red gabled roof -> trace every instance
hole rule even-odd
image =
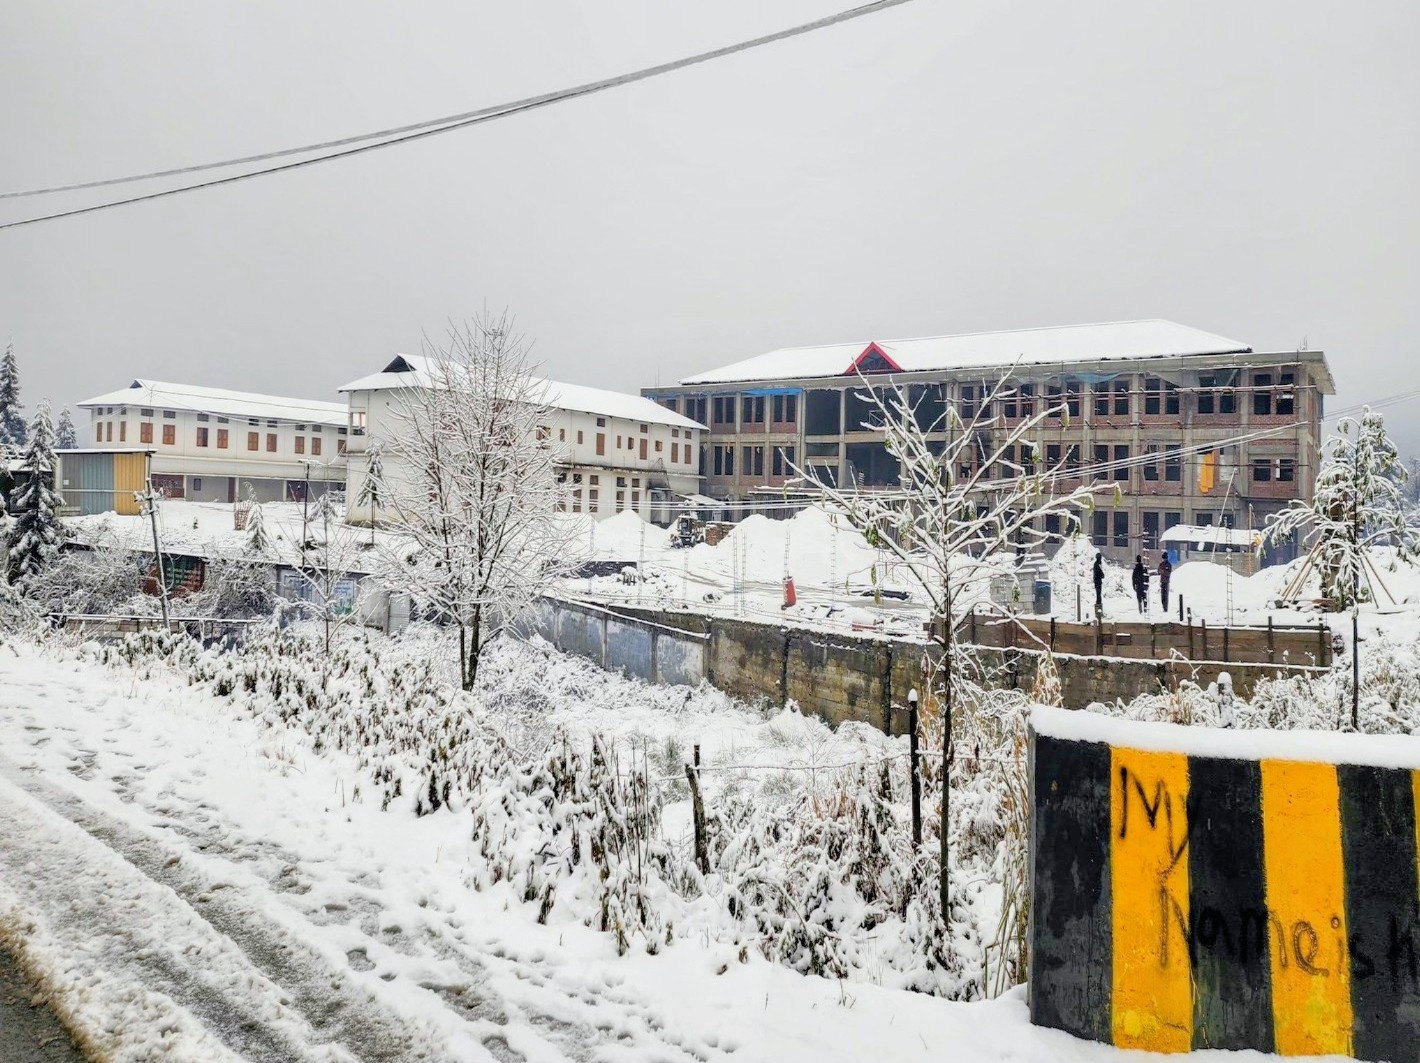
[[[880,367],[875,369],[861,370],[865,372],[882,372],[887,371],[902,372],[901,367],[875,342],[870,342],[847,369],[844,375],[850,375],[860,371],[862,365],[874,356],[885,362],[888,368],[884,369]]]

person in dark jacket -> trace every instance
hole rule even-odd
[[[1169,559],[1168,553],[1164,552],[1158,567],[1158,571],[1163,611],[1167,614],[1169,607],[1170,580],[1173,567]]]
[[[1095,612],[1097,617],[1102,617],[1103,612],[1102,595],[1102,587],[1104,576],[1102,553],[1097,553],[1092,570],[1092,576],[1096,600]]]
[[[1132,585],[1135,592],[1140,613],[1143,614],[1147,612],[1147,598],[1148,574],[1141,555],[1136,555],[1136,563],[1133,569],[1132,578]]]

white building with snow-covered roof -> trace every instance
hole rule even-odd
[[[699,494],[699,457],[703,424],[640,396],[548,380],[542,390],[546,408],[545,422],[540,426],[556,455],[560,478],[567,488],[567,510],[602,519],[630,509],[648,520],[664,523],[671,517],[670,506],[682,498]],[[429,360],[421,356],[399,354],[380,371],[349,383],[339,389],[348,396],[350,424],[364,430],[350,439],[349,499],[359,499],[368,469],[368,447],[390,441],[400,417],[404,392],[428,386],[431,377]],[[392,514],[351,505],[348,518],[355,523],[389,520]],[[386,464],[386,478],[398,467]]]
[[[345,452],[350,432],[347,404],[260,394],[139,378],[124,388],[88,399],[77,405],[88,412],[94,449],[151,451],[153,486],[169,497],[231,503],[253,494],[258,501],[296,500],[345,487]]]

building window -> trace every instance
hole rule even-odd
[[[686,417],[701,424],[706,423],[706,396],[686,396],[684,406],[684,413]]]
[[[1158,481],[1160,473],[1158,461],[1159,447],[1155,444],[1150,444],[1145,447],[1142,469],[1143,480],[1150,482]]]
[[[1108,513],[1102,510],[1095,510],[1092,515],[1091,526],[1091,541],[1097,547],[1103,547],[1108,545]]]
[[[208,447],[209,443],[208,433],[209,429],[205,427],[198,427],[196,430],[196,445],[199,447]]]
[[[153,441],[153,423],[145,421],[140,423],[140,442],[151,444]]]
[[[1105,444],[1095,444],[1093,448],[1093,460],[1096,467],[1093,471],[1098,476],[1108,477],[1108,464],[1110,460],[1110,447]]]
[[[1159,539],[1160,514],[1156,511],[1143,511],[1141,515],[1141,534],[1143,550],[1154,551],[1158,549]]]
[[[654,441],[654,449],[656,453],[661,453],[663,450],[663,441],[658,439]]]
[[[960,402],[961,414],[961,419],[968,424],[976,418],[978,413],[978,386],[969,384],[962,385]]]
[[[671,461],[673,464],[679,462],[679,454],[680,444],[677,442],[672,442],[671,447]]]
[[[1179,415],[1180,409],[1177,386],[1154,376],[1145,379],[1144,408],[1145,415]]]
[[[266,433],[266,451],[273,453],[277,451],[277,433]]]
[[[599,432],[596,434],[595,453],[600,456],[605,455],[606,449],[606,434]],[[603,419],[598,419],[599,423]]]
[[[760,424],[764,423],[765,407],[765,398],[761,396],[744,396],[742,400],[742,424]]]
[[[154,410],[151,408],[140,408],[140,417],[151,418],[154,416]]]
[[[1272,373],[1253,373],[1253,407],[1252,411],[1255,416],[1271,416],[1274,396],[1272,392],[1273,378]]]
[[[318,434],[322,432],[323,428],[321,425],[312,425],[310,429],[312,433]]]
[[[1002,400],[1003,417],[1007,419],[1024,419],[1033,416],[1034,410],[1034,384],[1022,384],[1004,393]]]
[[[713,400],[712,405],[713,423],[717,425],[732,425],[734,421],[734,396],[716,396]]]
[[[663,407],[672,412],[678,412],[678,400],[674,397],[668,397],[657,400]]]
[[[566,443],[566,428],[559,428],[559,443]]]
[[[1199,381],[1198,412],[1203,415],[1234,415],[1236,411],[1236,394],[1237,370],[1200,375]]]
[[[1116,547],[1129,547],[1129,513],[1125,511],[1114,511],[1113,516],[1113,530],[1112,545]]]
[[[576,442],[579,446],[584,443],[583,430],[578,430],[576,434]]]
[[[113,422],[108,422],[106,430],[106,440],[110,442],[113,440]]]
[[[1272,477],[1272,463],[1270,459],[1262,458],[1252,460],[1252,480],[1256,482],[1269,482]]]
[[[1071,419],[1079,419],[1081,407],[1081,385],[1077,382],[1066,382],[1062,385],[1058,384],[1048,385],[1046,389],[1046,404],[1056,418],[1061,419],[1061,407],[1064,407],[1063,413]]]
[[[208,422],[210,418],[209,414],[205,413],[196,413],[196,420],[199,422]],[[196,481],[194,482],[200,483],[200,481]]]
[[[295,454],[305,454],[305,437],[298,435],[294,439],[294,444]]]
[[[229,445],[229,430],[220,428],[217,431],[217,445],[218,449],[227,449]]]
[[[1174,447],[1166,449],[1165,456],[1164,469],[1166,482],[1181,482],[1183,462],[1179,448]]]
[[[230,418],[219,416],[215,419],[218,424],[228,424]]]
[[[279,427],[279,422],[274,419],[268,419],[265,426],[274,428]]]
[[[347,439],[343,438],[337,438],[337,455],[344,456],[347,452]]]
[[[175,411],[169,410],[164,410],[162,415],[164,419],[175,419],[176,415]]]
[[[1279,378],[1280,389],[1276,396],[1275,413],[1282,416],[1291,416],[1295,415],[1296,395],[1295,389],[1296,377],[1295,372],[1281,372]]]
[[[1126,445],[1116,445],[1113,449],[1113,458],[1114,462],[1113,477],[1116,481],[1127,481],[1129,477],[1129,468],[1128,463],[1131,449]]]
[[[727,445],[717,445],[712,448],[713,467],[714,476],[734,476],[734,447]]]
[[[775,447],[773,454],[772,465],[773,476],[787,476],[791,474],[793,465],[795,461],[795,448],[791,446]]]
[[[169,446],[175,445],[176,441],[175,436],[176,425],[166,424],[162,426],[162,443]]]
[[[743,448],[743,462],[742,471],[745,476],[762,476],[764,471],[764,446],[747,446]]]
[[[1294,458],[1279,458],[1277,465],[1277,480],[1281,482],[1295,482],[1296,463]]]
[[[119,423],[119,441],[126,441],[126,431],[127,423],[125,421]]]
[[[250,452],[259,450],[259,433],[255,432],[247,432],[247,448]]]
[[[1092,406],[1094,417],[1108,417],[1110,405],[1109,388],[1108,383],[1098,383],[1092,386]]]
[[[777,423],[795,423],[797,419],[797,395],[774,395],[772,402],[773,421]]]
[[[202,479],[199,477],[194,477],[192,481],[192,489],[195,491],[201,491],[202,487]]]
[[[322,451],[322,439],[319,437],[313,437],[311,440],[311,452],[313,456],[321,457]]]

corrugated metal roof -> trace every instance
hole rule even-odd
[[[1203,354],[1251,353],[1252,348],[1243,343],[1166,320],[1155,319],[881,341],[865,340],[831,345],[780,349],[681,379],[682,385],[831,377],[849,373],[860,356],[874,345],[904,372],[982,368],[999,369],[1018,363],[1031,365]]]
[[[279,419],[302,423],[344,426],[347,420],[347,404],[277,396],[184,384],[138,379],[126,388],[92,398],[76,404],[81,407],[120,405],[138,405],[250,418]]]
[[[545,386],[544,401],[552,408],[668,425],[676,427],[705,429],[704,425],[671,411],[651,400],[640,396],[554,381],[533,378],[535,386]],[[431,360],[426,357],[400,354],[381,372],[362,377],[338,389],[343,392],[388,390],[424,386],[431,380]]]

